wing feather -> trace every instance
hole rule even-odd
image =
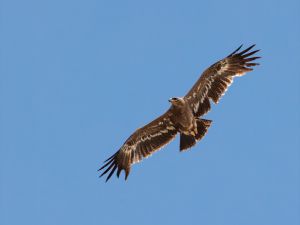
[[[253,55],[259,51],[259,50],[248,52],[256,45],[253,45],[240,52],[238,51],[241,49],[242,45],[225,58],[219,61],[206,69],[192,88],[187,94],[185,98],[189,103],[193,110],[196,117],[200,117],[209,111],[211,107],[210,100],[217,104],[222,96],[224,95],[228,88],[232,83],[234,77],[244,75],[245,73],[254,70],[250,67],[252,67],[260,64],[252,62],[260,57],[248,57]]]
[[[131,165],[139,162],[144,158],[146,158],[151,155],[170,142],[177,135],[177,130],[171,120],[171,112],[169,109],[167,112],[158,118],[147,125],[139,129],[132,134],[126,141],[120,149],[112,156],[105,160],[104,165],[98,170],[104,170],[100,177],[104,175],[110,171],[109,175],[107,176],[106,181],[108,181],[111,177],[117,168],[117,177],[119,177],[122,170],[126,171],[125,172],[125,178],[126,180],[130,172]]]

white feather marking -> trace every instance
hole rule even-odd
[[[242,76],[247,72],[240,72],[242,73],[237,73],[234,75],[233,76],[233,77],[237,77]]]
[[[177,136],[175,134],[170,140],[160,147],[155,150],[155,152],[158,151],[165,146],[170,142]],[[143,158],[147,158],[153,155],[154,152],[150,154],[145,157],[141,157],[141,159],[137,160],[139,161],[133,162],[131,163],[134,164],[140,162]],[[134,150],[136,147],[135,145]]]
[[[139,154],[138,154],[134,151],[133,150],[134,156],[132,164],[140,162],[141,158],[139,156]]]
[[[151,134],[144,137],[140,137],[142,138],[139,140],[142,140],[137,142],[138,145],[141,141],[143,142],[147,140],[150,140],[155,137],[162,135],[162,131],[158,132],[154,134]]]
[[[225,71],[226,71],[229,66],[227,62],[227,59],[224,60],[219,63],[221,63],[221,67],[220,70],[217,71],[217,74],[220,75]]]
[[[199,107],[199,102],[196,102],[194,106],[194,112],[197,112]]]
[[[171,126],[167,126],[167,129],[170,130],[175,130],[175,127]]]

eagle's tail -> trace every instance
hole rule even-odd
[[[206,133],[212,122],[211,120],[201,119],[197,119],[197,134],[196,132],[195,136],[191,135],[186,135],[182,133],[180,135],[180,151],[183,151],[188,149],[195,145],[197,141],[199,141],[203,138]]]
[[[180,151],[188,150],[190,148],[196,144],[196,140],[195,136],[190,135],[186,135],[182,133],[180,135]]]

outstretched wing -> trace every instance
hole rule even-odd
[[[172,122],[170,118],[171,113],[169,109],[167,112],[158,118],[147,125],[137,130],[128,138],[119,151],[118,151],[104,162],[105,163],[99,170],[106,169],[100,176],[100,177],[110,171],[109,175],[107,177],[106,181],[108,181],[117,168],[117,178],[123,169],[125,172],[125,180],[128,177],[130,170],[132,164],[136,163],[149,156],[162,147],[168,143],[176,136],[177,130]]]
[[[210,98],[216,105],[233,81],[234,76],[241,76],[248,72],[254,70],[250,67],[252,67],[260,64],[252,62],[261,57],[250,57],[260,50],[257,50],[249,52],[255,45],[253,45],[248,48],[238,53],[242,46],[241,46],[232,53],[225,58],[221,60],[214,64],[204,71],[201,76],[192,88],[185,97],[185,98],[190,104],[194,112],[195,116],[199,117],[206,113],[210,110]]]

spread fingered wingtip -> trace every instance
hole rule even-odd
[[[110,170],[110,172],[106,179],[106,182],[110,179],[113,174],[118,166],[117,167],[116,159],[116,155],[118,154],[115,154],[113,155],[104,161],[105,164],[99,169],[97,170],[99,171],[105,169],[105,171],[98,177],[101,177],[108,173]]]
[[[226,57],[231,57],[235,55],[242,56],[244,58],[248,57],[260,51],[260,49],[250,52],[248,52],[256,46],[256,44],[254,44],[240,52],[237,52],[242,48],[243,44],[241,45],[233,52]],[[259,58],[261,58],[260,56]],[[248,54],[245,54],[246,53]]]
[[[105,182],[107,182],[112,176],[115,172],[117,170],[116,175],[119,179],[119,177],[123,169],[125,172],[125,179],[126,181],[130,172],[130,167],[128,168],[122,167],[118,162],[118,152],[116,153],[104,161],[105,164],[97,171],[104,170],[100,176],[98,177],[101,177],[108,173],[108,175],[106,178]]]
[[[107,166],[114,161],[114,158],[110,157],[108,160],[104,161],[105,164],[100,169],[98,169],[99,172],[101,170]],[[109,160],[109,161],[108,160]],[[107,162],[108,161],[108,162]]]
[[[109,162],[112,164],[108,165],[110,164],[107,164],[102,167],[101,168],[100,170],[104,169],[107,165],[109,167],[99,176],[101,177],[107,173],[115,164],[114,162]]]

